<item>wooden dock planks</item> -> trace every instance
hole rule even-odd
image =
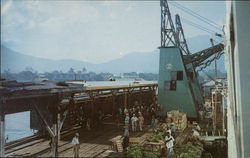
[[[80,144],[79,157],[104,157],[109,155],[109,153],[104,151],[110,149],[111,143],[111,139],[118,136],[123,134],[123,130],[121,129],[117,130],[114,126],[109,126],[103,128],[99,130],[91,131],[82,131],[84,132],[79,131],[80,135]],[[15,151],[8,154],[5,156],[28,156],[47,157],[51,157],[51,153],[49,150],[49,140],[44,139],[40,142],[35,143],[35,141],[33,141],[23,145],[25,147],[23,148],[19,147],[20,149],[21,150],[17,149]],[[65,134],[67,138],[62,138],[62,139],[59,143],[59,147],[58,149],[59,153],[59,157],[73,157],[73,145],[71,144],[71,140],[74,134],[74,132],[69,132],[72,134]],[[133,137],[137,137],[141,138],[139,144],[143,145],[148,137],[153,134],[151,133],[153,132],[148,132],[150,128],[150,126],[145,126],[144,131],[145,132],[130,132],[130,136]],[[29,144],[33,144],[34,145],[26,146]]]

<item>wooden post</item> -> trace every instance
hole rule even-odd
[[[63,125],[68,113],[68,110],[64,112],[63,116],[63,120],[61,122],[61,118],[59,113],[58,116],[58,127],[59,125],[58,130],[58,143],[60,139],[60,132],[62,128]]]
[[[128,88],[127,91],[127,97],[126,95],[127,99],[126,97],[127,106],[131,106],[130,101],[130,88]]]
[[[141,107],[142,105],[142,88],[140,86],[140,98],[139,102],[141,103],[139,103]]]
[[[54,99],[57,101],[53,102],[52,121],[53,125],[52,126],[52,130],[50,127],[43,115],[40,111],[36,105],[37,104],[33,104],[36,111],[42,120],[45,125],[46,128],[50,135],[52,139],[52,148],[51,146],[52,153],[52,157],[58,157],[58,132],[57,134],[58,128],[58,123],[57,125],[58,117],[58,112],[57,105],[58,101],[57,99],[59,98]]]
[[[91,101],[91,118],[90,123],[91,121],[90,125],[91,129],[94,125],[94,116],[95,106],[94,108],[95,104],[95,95],[97,94],[93,93],[90,93]]]
[[[115,91],[112,90],[112,115],[114,119],[115,117]]]
[[[5,116],[2,110],[0,112],[0,122],[1,120],[0,125],[0,157],[4,157],[5,155],[5,148],[4,150],[5,146]]]
[[[57,139],[56,141],[56,136],[53,136],[52,139],[52,148],[51,146],[52,150],[51,148],[52,153],[52,157],[58,157],[56,156],[57,154],[57,149],[56,145]],[[56,124],[53,123],[52,129],[53,133],[56,133]]]
[[[124,107],[127,108],[127,89],[124,89]]]
[[[60,132],[61,118],[60,113],[58,113],[57,116],[57,140],[59,143],[60,139]]]
[[[54,136],[52,140],[53,157],[58,157],[58,101],[57,103],[58,97],[57,99],[56,97],[55,102],[53,102],[53,110],[54,108],[52,116],[53,118],[52,122],[53,124],[53,130]]]
[[[152,91],[153,95],[153,103],[155,106],[157,102],[156,101],[156,90],[157,90],[156,86],[153,86],[152,89],[153,93]]]

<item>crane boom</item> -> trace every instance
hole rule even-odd
[[[177,13],[176,15],[176,19],[175,17],[176,23],[176,34],[178,42],[178,45],[182,52],[183,53],[188,54],[186,55],[190,55],[190,52],[187,44],[186,41],[184,34],[184,33],[181,22],[180,17]]]
[[[164,48],[171,46],[178,46],[177,37],[176,38],[175,28],[172,20],[170,11],[168,5],[167,0],[162,0],[160,1],[161,9],[161,47]]]
[[[215,54],[222,52],[224,49],[224,45],[221,43],[218,44],[213,46],[198,52],[190,55],[185,55],[184,58],[184,63],[186,64],[193,63],[193,66],[196,67],[200,66],[204,64],[203,62],[210,57]]]

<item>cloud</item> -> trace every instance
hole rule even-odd
[[[8,0],[7,3],[6,0],[1,0],[1,7],[2,5],[1,11],[1,15],[2,15],[7,12],[7,10],[11,7],[12,3],[12,0]],[[2,3],[4,3],[5,1],[5,4]]]
[[[151,51],[160,45],[160,7],[159,2],[155,1],[96,1],[50,1],[32,0],[24,1],[14,0],[5,11],[1,21],[2,41],[11,41],[15,42],[11,48],[15,50],[26,54],[45,58],[58,59],[68,58],[80,60],[87,60],[98,63],[107,61],[121,56],[130,52],[141,51]],[[183,23],[186,37],[194,36],[204,33]],[[171,7],[172,17],[176,12],[180,12],[178,9]],[[4,8],[8,1],[4,1]]]
[[[132,5],[130,3],[126,9],[124,10],[127,11],[127,12],[132,10]]]
[[[104,0],[102,3],[103,6],[108,7],[112,7],[113,5],[117,5],[122,3],[122,1],[106,0]]]
[[[59,1],[23,1],[21,2],[16,2],[15,7],[11,12],[6,13],[6,16],[3,17],[3,21],[4,25],[8,26],[12,25],[16,26],[20,26],[25,29],[32,29],[38,27],[48,27],[48,25],[63,25],[72,24],[78,22],[84,22],[92,20],[99,17],[99,11],[94,7],[89,5],[83,4],[79,1],[75,2],[65,1],[57,2]],[[6,12],[8,7],[12,4],[12,0],[11,3],[7,3],[3,8],[4,12]]]

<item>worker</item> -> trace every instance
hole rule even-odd
[[[91,129],[90,124],[90,120],[91,119],[87,118],[86,125],[87,130],[90,131]]]
[[[123,148],[126,149],[128,147],[129,143],[129,126],[125,125],[124,128],[124,135],[123,144]]]
[[[79,141],[79,133],[76,133],[73,139],[72,140],[73,147],[74,157],[79,157],[79,150],[80,146]]]
[[[166,146],[167,150],[167,154],[166,152],[167,155],[167,158],[169,158],[173,157],[173,153],[174,139],[168,131],[167,134],[165,138]]]
[[[134,105],[131,110],[133,114],[134,113],[136,112],[136,109]]]
[[[103,112],[100,110],[98,112],[98,125],[102,125],[102,121],[104,116]]]
[[[131,119],[132,130],[134,133],[137,129],[137,125],[138,119],[134,113],[133,116]]]
[[[5,144],[9,139],[8,134],[5,139]]]
[[[50,152],[52,152],[52,137],[50,137],[50,141],[49,144],[50,148]]]
[[[122,115],[123,114],[122,109],[120,106],[118,109],[119,114]]]
[[[197,123],[195,124],[195,128],[199,133],[201,129],[199,125]]]
[[[157,117],[156,119],[154,115],[152,116],[152,120],[151,124],[153,133],[156,133],[157,131],[157,124],[158,122]]]
[[[151,111],[150,112],[151,117],[150,115],[151,119],[154,117],[155,119],[156,115],[156,112],[154,108],[152,107]]]
[[[172,135],[171,130],[169,126],[167,126],[166,132],[167,134],[167,132],[171,134],[169,135]]]
[[[170,127],[171,131],[171,135],[175,138],[177,128],[176,127],[174,123],[171,123]]]
[[[126,113],[125,120],[125,126],[128,126],[129,128],[129,122],[130,120],[129,113]]]
[[[124,110],[124,114],[128,113],[128,110],[125,106]]]
[[[194,129],[192,130],[193,132],[193,136],[196,137],[200,137],[200,135],[198,131]]]
[[[139,125],[140,131],[144,130],[141,128],[143,128],[144,118],[141,112],[138,113],[139,117]]]

